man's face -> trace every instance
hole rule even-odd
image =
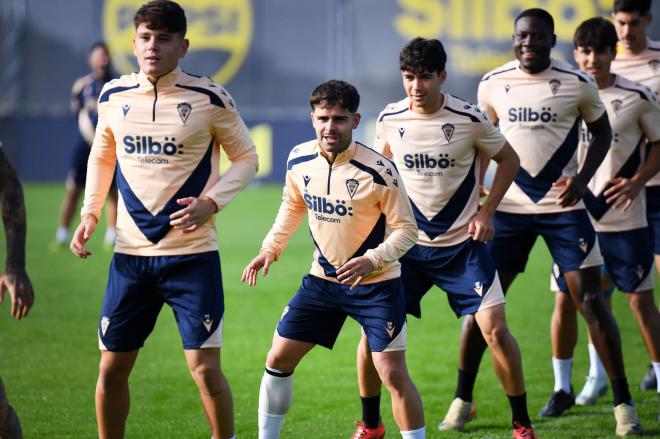
[[[339,153],[345,150],[352,143],[352,130],[358,127],[360,119],[360,113],[352,113],[340,106],[326,107],[328,106],[316,106],[311,114],[312,121],[317,137],[321,146],[324,151],[335,154]]]
[[[446,79],[446,71],[438,72],[430,72],[426,71],[420,72],[413,72],[403,69],[402,74],[403,86],[411,102],[412,110],[423,113],[428,113],[433,112],[439,108],[441,101],[440,99],[443,85]]]
[[[513,46],[515,55],[519,62],[523,71],[530,73],[538,73],[548,67],[550,63],[550,53],[556,42],[556,38],[545,21],[535,17],[523,17],[516,22],[513,38]]]
[[[168,73],[178,65],[178,60],[186,54],[189,42],[178,33],[173,33],[162,30],[149,29],[146,23],[140,23],[136,30],[136,35],[133,41],[135,56],[142,72],[152,79],[156,79],[161,76]]]
[[[646,37],[646,29],[652,20],[650,14],[641,15],[636,12],[617,12],[612,14],[613,21],[616,29],[617,35],[624,50],[628,51],[637,52],[644,48]]]
[[[591,47],[578,46],[574,51],[574,59],[581,70],[590,74],[597,80],[602,80],[608,77],[610,73],[610,65],[615,56],[616,52],[609,48],[598,50]]]
[[[88,59],[89,65],[92,71],[107,71],[110,65],[110,58],[108,53],[106,49],[101,46],[96,46],[90,53]]]

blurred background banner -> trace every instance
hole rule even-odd
[[[511,39],[514,16],[528,7],[544,7],[554,16],[558,43],[552,56],[572,62],[572,35],[579,22],[595,16],[609,16],[612,0],[255,0],[180,0],[187,14],[190,50],[181,66],[187,72],[208,76],[228,89],[238,104],[241,113],[251,129],[261,157],[260,182],[282,182],[285,162],[291,146],[314,137],[309,118],[308,96],[314,87],[327,79],[344,79],[356,85],[362,97],[360,110],[364,118],[355,138],[371,144],[376,116],[386,104],[403,98],[397,55],[406,42],[417,36],[441,39],[448,53],[448,80],[445,89],[455,95],[474,102],[479,79],[485,72],[512,59]],[[0,0],[0,138],[23,179],[31,181],[61,181],[65,177],[72,148],[78,135],[75,121],[69,110],[69,93],[74,80],[88,72],[86,61],[88,47],[101,39],[108,43],[116,72],[123,74],[138,70],[132,52],[133,15],[143,0]],[[660,39],[660,25],[648,28],[651,39]],[[653,15],[660,20],[660,1],[654,1]]]

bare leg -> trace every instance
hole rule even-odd
[[[67,182],[65,195],[60,209],[59,222],[58,226],[69,230],[76,211],[78,199],[79,199],[82,189],[69,179]]]
[[[128,379],[138,354],[138,350],[127,352],[117,352],[101,351],[100,370],[96,388],[96,411],[99,434],[99,439],[124,439],[125,425],[130,405],[130,397]]]
[[[232,394],[228,383],[221,370],[220,361],[221,350],[217,348],[184,350],[190,372],[199,389],[202,404],[210,426],[214,439],[230,439],[234,434],[234,423]]]
[[[361,338],[357,350],[357,371],[360,397],[364,398],[371,397],[378,395],[381,391],[381,381],[372,359],[372,355],[367,338],[363,331],[361,331]]]
[[[569,294],[565,292],[556,292],[555,297],[555,304],[551,320],[551,332],[552,354],[554,358],[563,359],[568,359],[573,357],[573,353],[577,342],[578,331],[577,324],[577,310]]]
[[[631,308],[636,318],[640,328],[644,342],[653,362],[660,362],[660,314],[655,306],[653,294],[653,290],[646,290],[630,294],[626,294]]]
[[[19,420],[13,408],[9,405],[2,380],[0,378],[0,439],[22,439],[22,432]]]

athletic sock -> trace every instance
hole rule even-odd
[[[462,399],[463,401],[470,402],[473,400],[473,390],[477,375],[477,371],[466,371],[459,369],[458,372],[458,376],[457,385],[455,393],[455,397]]]
[[[633,405],[632,397],[629,391],[629,388],[626,377],[618,379],[611,380],[611,384],[613,392],[613,404],[615,407],[623,403]]]
[[[293,378],[292,373],[284,373],[275,369],[266,367],[261,383],[259,398],[258,420],[259,434],[259,439],[275,439],[279,438],[282,425],[286,414],[291,406],[293,394]]]
[[[425,426],[415,430],[405,431],[400,431],[401,435],[403,439],[425,439]]]
[[[555,382],[554,387],[554,391],[556,392],[560,390],[564,391],[566,393],[570,393],[571,389],[570,381],[571,379],[573,358],[561,359],[553,357],[552,360],[553,369]]]
[[[589,377],[603,377],[607,376],[604,366],[597,352],[595,347],[592,343],[588,343],[588,347],[590,362]]]
[[[512,413],[512,424],[515,424],[517,422],[521,425],[526,427],[531,428],[532,424],[528,414],[526,398],[526,392],[522,394],[517,396],[507,395],[508,397]]]
[[[362,411],[362,420],[367,428],[377,428],[380,423],[380,415],[379,411],[380,405],[380,400],[381,394],[379,393],[378,395],[370,397],[361,397]]]
[[[69,231],[68,228],[62,226],[58,226],[57,231],[56,229],[55,241],[60,244],[64,244],[67,242],[68,238]]]
[[[656,378],[657,386],[657,390],[659,394],[660,392],[660,362],[652,362],[652,366],[654,370]]]

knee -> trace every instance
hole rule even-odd
[[[130,368],[127,368],[122,365],[101,362],[99,369],[99,376],[98,380],[100,385],[109,386],[118,385],[123,383],[127,383],[130,373]]]
[[[274,369],[278,371],[288,373],[294,371],[295,365],[291,360],[285,353],[280,350],[276,350],[272,348],[267,355],[266,364],[268,368]]]
[[[199,387],[207,389],[214,389],[218,387],[218,384],[222,376],[221,368],[218,362],[205,361],[190,366],[189,369],[193,378]]]
[[[489,329],[488,332],[483,333],[485,339],[490,348],[494,350],[501,349],[503,345],[505,345],[510,335],[507,326],[504,324],[498,324]]]
[[[401,393],[409,379],[408,373],[404,367],[397,367],[393,365],[385,365],[378,370],[379,375],[381,380],[391,393]]]

